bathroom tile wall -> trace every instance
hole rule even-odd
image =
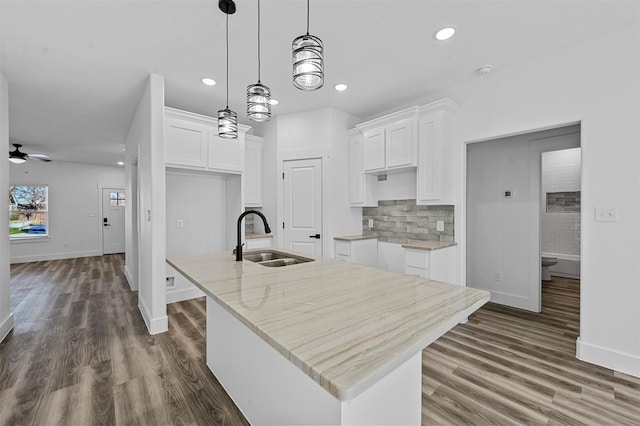
[[[573,255],[580,255],[580,209],[564,209],[564,211],[548,211],[556,208],[547,209],[543,204],[542,209],[542,252]],[[547,193],[572,192],[579,192],[581,187],[580,178],[581,171],[580,148],[575,149],[549,152],[542,153],[542,184],[543,200],[547,201]]]
[[[379,242],[404,243],[409,240],[454,241],[454,205],[426,206],[416,204],[416,199],[394,200],[379,201],[378,207],[363,207],[363,234],[377,234]],[[437,231],[437,223],[440,220],[444,222],[444,231]],[[373,229],[368,226],[369,219],[373,219]]]

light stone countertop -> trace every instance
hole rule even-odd
[[[214,254],[168,258],[167,262],[337,399],[347,401],[358,395],[446,332],[489,300],[489,292],[424,279],[391,271],[318,257],[312,262],[280,267],[266,267],[249,261],[237,262],[230,252]],[[262,250],[251,250],[244,253],[258,252]]]
[[[457,245],[457,243],[453,242],[431,241],[425,241],[411,240],[401,246],[404,248],[412,249],[429,250],[435,250],[450,247]]]
[[[372,239],[377,239],[378,237],[377,235],[373,234],[368,235],[364,235],[360,235],[344,236],[334,237],[334,240],[343,241],[354,241]]]

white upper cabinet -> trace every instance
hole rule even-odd
[[[455,139],[455,122],[458,106],[448,98],[422,106],[410,108],[360,124],[348,132],[349,154],[349,188],[350,206],[356,207],[377,205],[377,190],[378,186],[376,175],[406,172],[415,172],[417,181],[416,190],[417,204],[454,204],[454,194],[453,185],[455,176],[462,178],[462,171],[453,169],[455,157],[463,155],[461,142]]]
[[[217,136],[217,119],[173,108],[165,107],[164,128],[164,141],[165,163],[168,167],[173,167],[239,174],[243,172],[244,164],[244,147],[245,131],[250,130],[248,126],[238,125],[238,139],[225,139]]]
[[[202,124],[168,115],[165,117],[165,130],[164,134],[165,142],[165,161],[167,164],[205,168],[207,164],[207,143],[209,130],[207,126]]]
[[[395,169],[401,167],[416,166],[416,146],[414,134],[414,120],[402,120],[386,127],[385,131],[386,135],[385,154],[386,152],[386,169]]]
[[[365,173],[381,173],[391,171],[399,172],[417,166],[417,133],[416,129],[417,117],[417,108],[414,107],[355,126],[363,132],[363,169]]]
[[[454,140],[454,119],[458,109],[457,105],[448,99],[440,101],[421,107],[419,115],[419,141],[417,177],[417,204],[453,203],[453,151],[462,146],[460,142]]]
[[[245,168],[244,179],[245,205],[248,207],[261,207],[263,203],[263,138],[246,134],[245,139]]]
[[[208,159],[207,165],[211,169],[233,172],[242,172],[243,167],[244,149],[240,134],[238,139],[232,139],[222,138],[217,135],[217,128],[211,130],[209,134]]]
[[[364,174],[363,165],[363,136],[359,129],[352,129],[348,131],[349,155],[349,198],[351,207],[373,206],[377,206],[377,180],[376,176]]]

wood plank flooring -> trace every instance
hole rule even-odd
[[[162,425],[185,424],[247,424],[245,419],[205,365],[204,313],[204,299],[168,305],[169,332],[153,336],[149,336],[137,307],[137,293],[130,290],[123,273],[123,255],[18,264],[11,266],[12,306],[16,327],[0,346],[0,424],[12,425],[25,424],[47,425],[132,424]]]
[[[187,424],[247,424],[245,420],[205,364],[205,302],[199,299],[168,305],[169,332],[149,337],[137,307],[137,293],[130,291],[123,274],[123,255],[108,256],[11,265],[12,303],[16,327],[0,346],[0,424],[84,425],[89,424],[145,424],[154,425]],[[575,360],[575,342],[579,328],[579,281],[564,279],[555,279],[543,287],[543,313],[534,314],[493,304],[487,305],[471,316],[468,324],[457,326],[423,352],[423,424],[461,425],[466,424],[576,424],[605,425],[640,424],[640,379]]]
[[[553,277],[552,281],[543,283],[542,313],[537,314],[489,303],[471,316],[467,324],[457,326],[423,351],[423,424],[464,425],[493,424],[562,425],[640,425],[640,379],[580,361],[575,358],[576,339],[579,334],[579,306],[580,284],[578,280]]]

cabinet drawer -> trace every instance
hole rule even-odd
[[[341,261],[350,262],[350,258],[348,255],[338,254],[336,252],[335,259]]]
[[[345,241],[335,241],[335,253],[341,255],[350,256],[350,248],[351,244],[349,242]]]
[[[407,266],[425,269],[429,268],[429,262],[430,252],[421,250],[417,250],[405,249],[405,262],[406,266]]]
[[[418,268],[410,266],[406,266],[405,269],[405,273],[409,275],[414,275],[419,276],[423,278],[428,278],[428,270],[426,269]]]

